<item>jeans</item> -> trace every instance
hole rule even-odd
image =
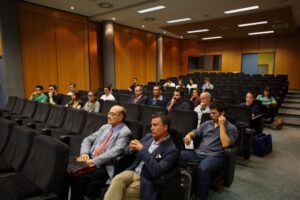
[[[197,200],[206,200],[208,197],[208,193],[211,181],[214,174],[216,172],[222,168],[223,167],[224,159],[223,157],[203,156],[199,156],[194,152],[196,151],[187,150],[183,150],[185,151],[181,151],[180,160],[183,161],[195,160],[199,161],[199,163],[197,169],[195,173],[196,183],[196,188],[197,188],[195,192]]]

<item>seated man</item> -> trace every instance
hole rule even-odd
[[[167,106],[167,110],[170,112],[173,109],[178,109],[189,110],[190,108],[190,107],[189,103],[183,100],[184,94],[184,92],[180,89],[176,88],[173,94],[173,95],[172,99],[170,101]]]
[[[70,87],[69,85],[70,89],[70,90],[67,94],[67,95],[72,96],[73,93],[77,91],[77,87],[76,83],[70,83]]]
[[[131,84],[130,87],[127,89],[131,92],[134,91],[135,87],[138,85],[138,81],[137,78],[133,78],[132,86]]]
[[[169,87],[175,87],[176,86],[175,83],[172,82],[171,79],[167,79],[163,86],[164,88]]]
[[[143,87],[141,85],[137,85],[134,90],[134,95],[132,96],[131,97],[128,102],[129,103],[136,104],[140,104],[142,105],[147,104],[148,100],[148,97],[144,96],[143,93]]]
[[[201,121],[203,113],[204,115],[204,113],[208,113],[210,112],[209,105],[210,101],[211,103],[211,96],[209,92],[202,92],[200,96],[200,100],[201,102],[198,106],[194,108],[194,111],[197,112],[198,116],[198,124],[197,126],[199,129]]]
[[[29,98],[29,100],[31,100],[41,102],[47,102],[48,98],[44,93],[44,89],[42,85],[36,85],[35,89],[35,93],[34,91]]]
[[[205,78],[204,81],[205,82],[202,87],[202,90],[205,91],[207,89],[214,89],[214,85],[210,83],[210,79],[209,78]]]
[[[165,99],[162,95],[161,92],[162,94],[162,87],[159,85],[155,85],[153,88],[153,98],[149,100],[147,104],[149,105],[158,106],[165,107],[167,103]]]
[[[115,98],[112,94],[112,89],[110,85],[106,85],[104,88],[104,93],[101,97],[100,99],[104,100],[104,101],[108,100],[111,101],[115,101]]]
[[[200,139],[201,141],[199,145],[193,151],[187,150],[181,152],[181,156],[180,158],[182,161],[195,160],[199,161],[198,167],[195,174],[196,182],[196,200],[205,200],[208,198],[208,194],[209,188],[213,175],[222,169],[224,160],[224,148],[232,146],[235,142],[238,136],[238,132],[236,127],[224,118],[225,112],[225,105],[223,101],[219,101],[209,103],[210,115],[212,120],[204,122],[199,129],[194,130],[188,133],[184,138],[185,144],[189,145],[192,140],[196,139]]]
[[[61,105],[62,99],[62,95],[57,92],[57,86],[55,85],[49,85],[48,88],[48,95],[49,99],[48,99],[50,104],[55,105]]]
[[[169,135],[168,129],[170,125],[170,120],[166,114],[161,112],[153,115],[151,122],[151,132],[143,137],[141,141],[136,140],[132,140],[129,145],[125,150],[125,154],[136,154],[136,158],[132,165],[126,170],[114,177],[109,188],[104,197],[105,200],[141,199],[146,200],[156,200],[157,193],[153,182],[156,178],[160,176],[173,167],[177,160],[179,152]]]
[[[113,177],[114,173],[114,166],[110,162],[118,156],[122,154],[130,139],[132,135],[131,131],[129,129],[123,122],[125,120],[126,112],[124,108],[118,105],[111,108],[108,114],[108,124],[104,125],[96,132],[92,134],[84,139],[81,145],[80,156],[77,160],[81,162],[84,161],[89,165],[93,164],[97,166],[96,170],[90,173],[80,176],[71,177],[70,184],[71,182],[71,200],[83,200],[84,196],[85,186],[90,182],[96,180],[100,180],[102,185],[104,186],[107,180]]]

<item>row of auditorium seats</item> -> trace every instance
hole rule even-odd
[[[15,97],[10,97],[6,107],[6,111],[2,110],[1,112],[2,118],[7,118],[24,125],[35,128],[35,132],[56,138],[64,142],[69,145],[69,155],[71,156],[79,154],[80,146],[82,139],[88,135],[94,132],[107,122],[106,114],[112,105],[118,104],[118,102],[104,102],[101,113],[89,113],[89,114],[82,110],[77,110],[69,109],[65,107],[57,105],[55,106],[43,103],[28,103],[33,101],[31,101]],[[128,119],[125,122],[134,134],[134,138],[140,139],[145,132],[149,132],[150,128],[150,120],[152,114],[159,111],[164,112],[168,112],[165,108],[149,106],[143,106],[130,104],[127,108]],[[195,128],[197,123],[197,117],[196,113],[192,111],[174,110],[169,113],[171,120],[171,135],[179,149],[183,149],[182,137],[189,131]],[[228,164],[227,171],[224,175],[226,186],[230,186],[233,180],[234,172],[235,155],[234,151],[228,154]],[[243,116],[241,110],[246,110],[244,109],[236,110],[228,108],[233,112],[228,115],[237,117],[232,119],[235,124],[239,125],[239,123],[245,126],[245,124],[251,115],[246,116],[247,112]],[[19,104],[23,104],[23,111],[35,110],[30,117],[21,111],[22,109]],[[116,167],[116,172],[121,172],[124,168],[121,163],[120,165]],[[90,189],[90,194],[87,196],[92,196],[97,193],[97,189]],[[14,111],[15,114],[20,114],[19,118],[11,112],[9,111]],[[12,103],[13,99],[15,100],[15,105],[11,107]],[[166,175],[169,179],[174,176]],[[31,108],[24,109],[29,105]],[[35,104],[35,108],[31,107]],[[8,119],[0,119],[2,121]],[[3,128],[1,124],[0,129]],[[14,109],[16,107],[19,109]],[[129,118],[134,118],[134,120]]]

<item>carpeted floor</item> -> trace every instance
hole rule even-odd
[[[265,128],[263,133],[271,133],[273,141],[273,152],[265,157],[263,158],[255,156],[252,156],[249,161],[239,160],[236,168],[234,181],[230,188],[224,188],[224,190],[219,192],[210,191],[209,200],[241,200],[239,199],[247,200],[300,200],[300,128],[284,127],[282,130],[278,131]]]

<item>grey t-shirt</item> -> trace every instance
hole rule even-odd
[[[212,156],[219,157],[223,156],[224,150],[220,138],[220,128],[219,126],[215,128],[214,124],[215,123],[211,120],[208,121],[203,123],[198,129],[194,130],[195,135],[197,139],[200,139],[200,145],[197,147],[195,147],[195,151],[199,157],[207,156]],[[238,136],[238,132],[236,127],[232,124],[230,122],[226,121],[225,125],[226,131],[230,139],[230,143],[232,146],[235,142]]]

